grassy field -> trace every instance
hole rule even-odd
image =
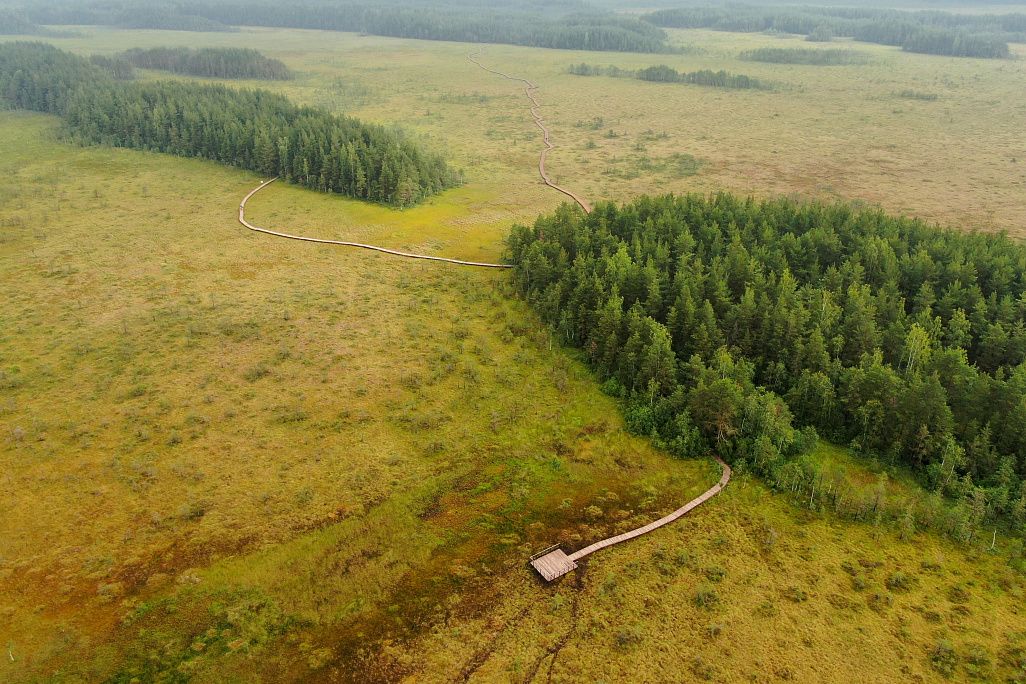
[[[590,557],[582,571],[554,586],[542,586],[524,566],[529,553],[559,541],[572,548],[659,516],[719,478],[712,461],[676,461],[624,433],[616,406],[509,291],[506,275],[283,241],[247,232],[234,221],[238,201],[259,179],[212,164],[129,151],[78,148],[60,143],[54,119],[0,112],[0,602],[0,679],[15,681],[383,681],[682,681],[935,681],[946,676],[996,682],[1026,676],[1024,584],[1000,556],[920,534],[906,541],[884,526],[838,522],[740,478],[712,503],[661,532]],[[715,33],[679,33],[692,54],[665,57],[563,52],[490,45],[482,61],[535,80],[558,149],[549,157],[553,178],[593,200],[660,191],[729,189],[860,200],[974,229],[1026,230],[1025,62],[954,60],[857,45],[872,58],[864,67],[788,67],[737,61],[740,50],[799,41]],[[404,127],[467,170],[469,184],[403,213],[278,185],[255,197],[246,213],[258,225],[476,260],[498,260],[508,226],[554,208],[561,199],[536,179],[538,140],[519,88],[466,62],[468,46],[296,31],[191,34],[83,28],[81,37],[52,42],[85,53],[174,44],[255,46],[300,72],[297,81],[270,85],[301,101]],[[635,68],[665,60],[680,70],[723,68],[775,83],[768,93],[568,76],[566,66],[581,61]],[[824,447],[823,457],[870,483],[877,477],[840,450]],[[935,101],[900,96],[906,90],[938,95]],[[895,477],[898,494],[915,485]]]

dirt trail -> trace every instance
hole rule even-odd
[[[591,213],[591,208],[586,201],[573,192],[554,183],[547,174],[545,166],[548,154],[555,146],[550,139],[550,130],[546,127],[540,112],[541,105],[536,97],[538,86],[528,79],[507,74],[484,65],[477,59],[482,53],[478,52],[468,55],[468,60],[487,72],[501,76],[507,79],[520,82],[525,85],[525,94],[532,104],[530,111],[538,128],[542,131],[545,147],[540,154],[538,167],[541,178],[546,185],[571,198],[587,213]]]

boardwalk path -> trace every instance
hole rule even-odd
[[[531,559],[531,564],[548,582],[571,571],[577,567],[576,561],[594,552],[625,541],[630,540],[673,522],[718,494],[730,480],[732,473],[731,467],[718,457],[714,457],[722,467],[722,474],[720,480],[708,490],[683,506],[664,517],[636,529],[599,541],[569,555],[557,548],[545,551]]]
[[[469,55],[467,59],[482,69],[510,80],[521,82],[525,85],[525,94],[532,104],[530,111],[537,127],[542,131],[545,147],[540,154],[538,167],[540,176],[545,184],[571,198],[587,213],[591,213],[591,208],[586,201],[573,192],[554,183],[547,174],[545,166],[548,154],[555,147],[550,138],[550,132],[546,126],[540,112],[540,104],[536,96],[539,87],[528,79],[510,75],[500,71],[484,66],[478,59],[480,52]]]
[[[264,182],[244,197],[239,207],[239,222],[250,230],[278,237],[289,239],[315,243],[355,247],[407,258],[416,259],[438,261],[460,265],[490,268],[512,268],[512,265],[467,261],[435,256],[404,252],[373,245],[346,241],[322,239],[290,234],[271,230],[259,227],[249,222],[245,217],[245,208],[248,201],[258,192],[274,182],[276,178]]]
[[[254,225],[245,218],[246,203],[256,194],[278,179],[275,178],[262,183],[244,197],[239,206],[239,222],[250,230],[278,237],[301,241],[365,249],[406,258],[436,261],[465,266],[489,268],[512,268],[513,265],[470,261],[405,252],[368,244],[346,241],[315,238],[275,231]],[[511,80],[522,82],[525,86],[525,94],[532,104],[530,111],[537,127],[541,130],[545,146],[540,155],[538,169],[542,180],[545,184],[572,199],[586,212],[590,213],[591,209],[587,202],[575,193],[554,183],[548,175],[545,166],[548,153],[555,147],[550,138],[550,133],[540,114],[540,104],[536,96],[538,86],[529,80],[507,74],[485,66],[478,59],[480,52],[468,56],[469,61],[486,71]]]
[[[596,551],[637,537],[673,522],[719,493],[731,478],[731,468],[717,456],[716,458],[724,470],[718,483],[701,495],[670,514],[639,528],[597,542],[569,555],[555,546],[531,557],[530,564],[549,582],[577,568],[576,561]],[[253,196],[278,179],[274,178],[262,183],[246,195],[240,203],[238,217],[240,223],[250,230],[277,237],[313,243],[345,246],[375,251],[404,258],[436,261],[465,266],[489,268],[513,268],[508,264],[478,262],[398,251],[368,244],[347,241],[323,239],[291,234],[259,227],[249,222],[245,216],[246,204]],[[545,184],[572,199],[586,212],[590,213],[591,209],[587,202],[576,194],[554,183],[547,174],[545,166],[548,154],[554,147],[548,130],[540,113],[540,104],[536,96],[539,87],[528,79],[513,76],[485,66],[478,59],[479,53],[468,55],[469,60],[483,70],[525,84],[525,94],[532,104],[530,111],[537,127],[541,130],[545,147],[540,154],[538,167],[541,178]]]

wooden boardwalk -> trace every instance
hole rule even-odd
[[[278,179],[274,178],[263,182],[244,197],[238,208],[238,219],[241,224],[253,231],[282,238],[300,241],[358,248],[411,259],[427,260],[480,268],[513,268],[513,265],[507,264],[468,261],[444,257],[405,252],[368,244],[347,241],[316,238],[286,233],[259,227],[249,222],[245,216],[246,204],[253,196]],[[544,184],[574,200],[587,213],[591,213],[591,208],[585,200],[573,192],[554,183],[548,175],[546,169],[547,154],[556,146],[550,141],[550,133],[540,113],[540,103],[536,96],[538,86],[528,79],[510,75],[483,65],[477,58],[478,53],[468,55],[468,60],[485,71],[525,84],[525,94],[532,104],[530,111],[536,125],[542,131],[544,146],[539,156],[538,170]]]
[[[275,231],[257,226],[249,222],[244,215],[247,202],[257,193],[278,179],[274,178],[263,182],[244,197],[239,206],[238,213],[238,219],[240,223],[250,230],[282,238],[308,242],[352,247],[375,251],[391,255],[414,259],[437,261],[465,266],[509,269],[513,265],[467,261],[443,257],[404,252],[368,244],[347,241],[323,239],[297,235]]]
[[[560,549],[548,550],[531,558],[530,563],[546,581],[551,581],[576,569],[578,560],[594,552],[622,542],[630,540],[673,522],[718,494],[730,480],[732,473],[731,467],[718,457],[714,457],[722,467],[722,476],[716,484],[698,497],[664,517],[636,529],[599,541],[568,555]]]
[[[511,75],[484,65],[479,61],[480,51],[468,55],[468,60],[484,70],[510,80],[523,83],[525,87],[524,93],[532,104],[530,111],[536,125],[542,131],[545,147],[540,154],[538,168],[540,176],[544,184],[570,198],[587,213],[591,213],[591,207],[585,200],[572,191],[562,187],[552,181],[546,170],[546,162],[548,153],[556,147],[550,140],[550,132],[545,124],[540,112],[541,105],[536,96],[539,86],[525,78]]]

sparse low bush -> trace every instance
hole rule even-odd
[[[760,617],[769,618],[775,617],[779,612],[779,611],[775,603],[771,600],[767,599],[762,602],[755,608],[754,613]]]
[[[721,599],[711,585],[707,584],[701,584],[697,589],[693,599],[696,606],[707,609],[711,609],[717,606]]]
[[[871,593],[867,600],[869,607],[878,612],[881,612],[893,606],[893,597],[888,591],[878,590]]]
[[[244,372],[243,378],[249,382],[255,382],[258,380],[268,376],[271,372],[265,363],[258,363]]]
[[[953,645],[948,639],[939,639],[930,651],[930,661],[931,665],[934,669],[945,677],[952,677],[958,664],[958,657]]]
[[[697,678],[706,681],[710,681],[717,678],[718,670],[712,663],[710,663],[700,656],[696,656],[693,660],[690,668],[693,675]]]
[[[783,591],[784,597],[795,603],[800,603],[805,601],[808,599],[808,595],[806,591],[796,585],[792,585]]]
[[[643,642],[643,632],[639,627],[635,626],[622,628],[615,633],[615,642],[618,647],[622,649],[627,649]]]
[[[888,576],[885,582],[885,586],[892,591],[906,591],[911,587],[912,581],[910,577],[901,571],[897,571]]]
[[[722,581],[726,575],[726,570],[720,566],[711,566],[705,570],[705,577],[711,582],[718,583]]]
[[[177,517],[184,521],[196,521],[202,518],[208,512],[209,506],[208,502],[200,500],[201,501],[191,501],[179,507],[177,511]]]
[[[957,604],[963,604],[968,602],[971,596],[967,589],[961,585],[957,584],[951,587],[948,592],[948,597],[951,602]]]
[[[982,680],[989,680],[993,679],[991,669],[992,665],[990,655],[987,649],[983,644],[976,643],[967,645],[964,666],[967,674],[973,679]]]

